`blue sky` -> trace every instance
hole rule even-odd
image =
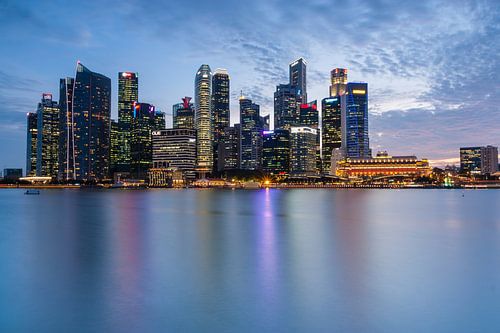
[[[111,77],[113,82],[113,117],[116,118],[117,72],[127,70],[139,72],[141,101],[152,103],[170,115],[172,104],[179,102],[181,97],[193,95],[195,71],[203,63],[208,63],[212,69],[225,68],[230,72],[232,122],[238,122],[237,100],[240,90],[259,104],[264,115],[273,111],[272,97],[276,85],[287,81],[288,63],[302,55],[308,62],[308,95],[311,100],[327,97],[330,69],[337,67],[349,68],[349,81],[364,81],[369,83],[370,139],[373,150],[387,150],[392,154],[415,154],[441,163],[457,161],[459,146],[500,144],[500,3],[496,1],[386,1],[376,0],[356,1],[296,0],[238,1],[46,1],[42,2],[0,0],[0,98],[3,102],[0,111],[0,167],[25,167],[25,118],[27,112],[34,111],[43,92],[51,92],[58,98],[58,78],[74,75],[77,59],[92,70]]]

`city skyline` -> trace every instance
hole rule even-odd
[[[125,37],[117,32],[123,28],[116,18],[130,17],[138,8],[132,3],[118,7],[115,18],[104,7],[101,14],[91,18],[89,14],[98,4],[91,2],[83,6],[77,23],[70,23],[61,15],[76,8],[71,6],[59,9],[49,3],[47,8],[54,11],[55,19],[50,21],[36,12],[34,5],[3,4],[2,41],[6,48],[15,44],[20,54],[14,58],[5,53],[1,58],[5,66],[0,72],[0,96],[6,103],[1,112],[0,137],[4,143],[1,149],[1,167],[25,167],[26,113],[34,111],[42,93],[52,93],[57,101],[60,78],[74,75],[75,62],[79,59],[93,70],[112,78],[111,113],[113,119],[117,119],[117,73],[124,71],[138,72],[141,78],[140,100],[149,102],[168,114],[167,127],[171,126],[171,107],[183,96],[193,96],[193,74],[200,65],[206,63],[212,68],[227,68],[231,78],[231,124],[238,122],[239,106],[237,100],[240,90],[261,107],[261,116],[273,112],[272,98],[276,85],[288,81],[288,64],[303,56],[308,64],[308,99],[319,101],[328,96],[331,69],[338,67],[349,69],[349,81],[364,81],[370,84],[369,120],[370,143],[374,151],[387,150],[394,154],[411,153],[434,160],[447,159],[458,164],[458,148],[464,146],[498,145],[500,138],[497,122],[490,120],[499,118],[498,97],[498,58],[495,53],[498,48],[498,7],[491,1],[453,7],[435,2],[424,2],[417,4],[402,3],[385,9],[394,17],[386,17],[368,3],[358,2],[356,6],[365,10],[357,14],[366,21],[339,27],[348,21],[328,22],[324,20],[328,12],[337,7],[315,2],[301,10],[318,16],[317,27],[311,26],[297,15],[299,10],[288,9],[276,3],[268,4],[256,3],[243,12],[241,5],[224,2],[208,7],[206,3],[199,8],[208,14],[201,21],[188,27],[181,23],[176,26],[169,25],[172,34],[166,37],[154,29],[171,16],[156,20],[152,28],[125,29],[123,33],[140,49],[143,43],[150,43],[152,54],[125,55],[118,39]],[[241,22],[230,18],[227,24],[213,19],[206,40],[197,38],[203,31],[199,24],[210,21],[220,9],[227,14],[232,12],[241,14]],[[286,25],[281,16],[292,13],[298,22],[286,32],[291,35],[300,30],[291,40],[268,38],[272,31]],[[158,18],[176,4],[161,5],[153,2],[143,8]],[[251,32],[248,21],[251,15],[263,11],[274,14],[267,17],[258,16],[265,24]],[[345,31],[342,37],[332,37],[318,31],[328,28],[332,31]],[[172,11],[171,15],[177,15],[194,4],[187,4]],[[438,14],[441,32],[429,23]],[[404,18],[410,15],[415,23],[403,25]],[[347,13],[355,5],[345,5],[338,9]],[[148,26],[147,21],[137,18],[136,25]],[[400,37],[388,30],[398,26]],[[220,37],[220,29],[228,29],[228,33]],[[178,46],[166,52],[170,44]],[[419,49],[419,45],[426,45],[425,51]],[[420,60],[425,54],[430,61]],[[474,46],[473,54],[466,50]],[[385,38],[376,37],[384,32]],[[247,38],[241,37],[250,30]],[[181,37],[192,36],[186,41]],[[40,33],[32,34],[36,28]]]

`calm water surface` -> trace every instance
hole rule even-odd
[[[246,191],[214,190],[84,191],[80,190],[43,190],[41,196],[25,196],[22,190],[0,190],[0,332],[500,332],[500,190],[311,190],[299,189]]]

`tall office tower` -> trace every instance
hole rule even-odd
[[[58,157],[59,135],[59,107],[57,102],[52,100],[52,94],[43,94],[41,102],[38,104],[37,113],[37,154],[36,163],[37,161],[36,172],[37,176],[52,177],[56,178],[58,171]]]
[[[290,171],[290,135],[289,130],[277,129],[273,131],[263,131],[263,138],[262,161],[262,171],[275,175],[287,175]]]
[[[74,172],[74,150],[73,133],[74,129],[73,108],[73,90],[75,81],[74,78],[68,77],[60,79],[59,98],[59,145],[58,149],[59,153],[58,164],[58,179],[66,181],[75,177]]]
[[[119,123],[115,120],[111,120],[110,143],[110,176],[112,177],[115,171],[116,172],[117,170],[117,166],[120,154],[120,136]]]
[[[482,174],[492,174],[498,171],[499,170],[498,165],[498,147],[496,147],[488,145],[489,146],[483,147],[481,159],[482,161],[482,165],[481,170]]]
[[[130,171],[131,156],[130,155],[130,140],[131,126],[133,115],[133,104],[138,101],[138,73],[132,72],[118,72],[118,121],[120,128],[120,133],[119,137],[121,146],[117,166],[118,171],[126,172]]]
[[[169,129],[152,132],[152,140],[153,162],[166,161],[169,167],[176,168],[182,171],[185,178],[191,180],[195,178],[196,152],[196,130],[190,129],[182,129]]]
[[[307,63],[302,57],[293,62],[289,64],[289,82],[290,86],[298,88],[297,94],[301,96],[301,100],[304,104],[307,100],[307,94],[306,75],[306,71]]]
[[[166,124],[165,113],[159,110],[156,110],[154,114],[154,123],[153,130],[162,130],[166,128]]]
[[[279,128],[288,129],[292,126],[298,125],[299,121],[299,107],[302,102],[302,98],[299,93],[300,91],[297,87],[286,84],[281,84],[276,87],[274,95],[274,128],[277,129]]]
[[[323,168],[324,172],[329,172],[331,168],[332,150],[341,148],[342,138],[342,127],[341,120],[342,116],[341,105],[341,97],[339,96],[334,97],[324,98],[322,101],[322,122],[321,126],[322,150],[321,158],[323,163]]]
[[[493,146],[487,146],[485,147],[464,147],[460,148],[460,169],[461,173],[471,175],[483,175],[495,173],[498,169],[498,148]]]
[[[230,126],[230,77],[225,69],[217,69],[214,73],[212,79],[212,112],[213,134],[213,159],[214,171],[218,171],[219,153],[218,149],[223,135],[224,129]]]
[[[194,113],[194,106],[190,101],[192,97],[182,97],[182,103],[175,104],[173,107],[173,128],[178,129],[176,128],[191,129],[195,129]]]
[[[290,175],[293,177],[302,177],[313,176],[317,174],[316,155],[317,130],[309,127],[291,127],[290,132]]]
[[[346,87],[347,83],[347,69],[341,68],[336,68],[331,71],[331,75],[330,96],[332,97],[344,95]]]
[[[262,128],[260,118],[260,107],[249,99],[241,96],[239,101],[240,105],[240,136],[241,140],[240,163],[240,168],[246,170],[256,170],[260,169],[261,165],[262,135]]]
[[[197,146],[197,160],[196,167],[202,178],[207,173],[211,172],[213,167],[213,131],[211,111],[211,92],[212,74],[209,66],[205,64],[201,65],[195,76],[195,127],[197,131],[197,138],[196,142]]]
[[[36,176],[37,152],[37,113],[27,113],[27,138],[26,161],[26,176]]]
[[[73,132],[75,171],[75,179],[83,181],[97,181],[107,178],[109,174],[109,169],[111,113],[111,81],[108,77],[91,71],[78,61],[73,94],[73,110],[74,128]]]
[[[341,96],[342,110],[344,111],[342,117],[342,147],[345,151],[347,158],[371,157],[371,151],[369,147],[368,124],[368,87],[367,83],[353,83],[351,82],[346,85],[346,90],[345,94]]]
[[[226,127],[223,131],[222,138],[218,145],[219,156],[217,168],[219,172],[237,169],[239,168],[240,160],[239,152],[240,142],[240,128],[238,123],[233,127]]]
[[[299,122],[300,126],[304,126],[313,128],[317,129],[319,126],[319,113],[317,107],[317,101],[315,100],[309,103],[304,103],[300,104],[299,115]]]
[[[130,168],[131,176],[137,179],[144,179],[147,177],[147,173],[152,164],[152,132],[155,127],[155,108],[152,104],[135,102],[133,105],[133,116],[131,121],[130,148],[130,153],[131,159]]]

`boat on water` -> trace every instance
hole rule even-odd
[[[40,191],[38,190],[28,190],[23,193],[26,195],[39,195],[40,193]]]

